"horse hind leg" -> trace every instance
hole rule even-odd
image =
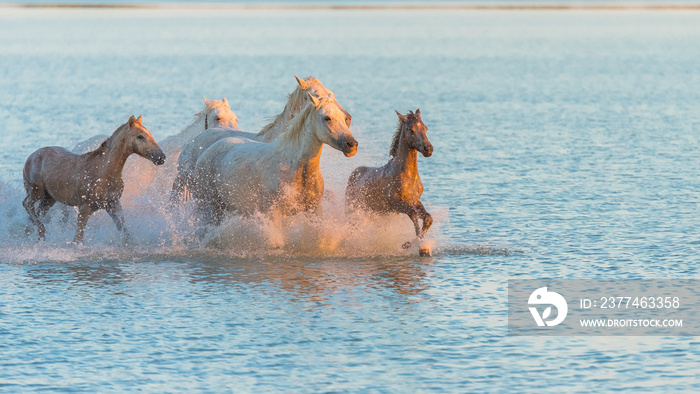
[[[51,197],[48,193],[45,193],[44,197],[41,199],[39,205],[37,209],[37,216],[41,219],[45,217],[49,210],[56,202],[56,200]]]
[[[40,223],[40,230],[42,234],[45,234],[45,228],[43,222],[43,220],[46,216],[51,207],[56,203],[56,200],[52,197],[45,191],[43,196],[40,200],[35,212],[38,219]],[[45,235],[41,235],[41,239],[45,239]]]
[[[35,187],[26,187],[27,191],[27,195],[23,201],[23,205],[29,216],[30,220],[33,225],[37,227],[38,234],[39,240],[45,240],[45,227],[41,221],[39,216],[36,211],[35,206],[36,202],[40,200],[39,196],[41,192]]]

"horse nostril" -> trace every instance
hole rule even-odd
[[[164,153],[161,152],[161,153],[155,155],[154,160],[153,160],[156,165],[161,165],[165,163],[165,161],[166,157]]]
[[[356,148],[358,144],[358,142],[354,140],[349,140],[351,141],[346,141],[346,147],[351,148],[349,149]]]

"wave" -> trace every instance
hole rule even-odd
[[[457,256],[462,255],[478,255],[482,256],[487,255],[491,255],[510,256],[514,253],[525,253],[525,251],[521,249],[513,249],[508,247],[498,246],[487,244],[481,244],[467,245],[461,244],[448,243],[440,245],[440,247],[434,250],[434,253],[442,255],[453,255]]]

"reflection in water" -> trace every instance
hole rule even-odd
[[[39,284],[62,282],[70,288],[84,286],[96,288],[115,294],[124,294],[129,286],[141,284],[148,286],[158,283],[176,287],[191,287],[200,291],[219,291],[233,287],[244,287],[262,289],[267,292],[282,290],[293,300],[316,302],[326,302],[334,292],[349,288],[372,288],[391,291],[401,295],[416,295],[428,289],[426,279],[431,271],[429,267],[433,260],[413,257],[360,260],[291,259],[282,257],[255,260],[245,259],[224,259],[207,257],[195,258],[189,257],[180,261],[164,261],[156,263],[145,261],[104,261],[97,263],[77,262],[56,264],[44,263],[27,267],[25,273]]]

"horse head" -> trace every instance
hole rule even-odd
[[[129,119],[127,125],[128,130],[125,136],[126,141],[132,152],[150,160],[157,165],[163,165],[166,157],[151,134],[142,124],[142,118],[141,114],[137,119],[132,115]]]
[[[433,146],[428,139],[427,134],[426,135],[428,129],[422,121],[420,111],[418,108],[414,114],[411,110],[407,115],[403,115],[396,111],[399,118],[401,131],[404,140],[407,144],[409,149],[414,149],[420,152],[425,157],[431,157],[433,150]]]
[[[226,127],[238,129],[238,118],[231,110],[226,97],[224,97],[222,101],[213,100],[209,100],[203,97],[205,102],[205,130],[214,127]]]
[[[347,126],[350,127],[352,116],[336,101],[334,93],[325,87],[319,80],[312,76],[309,77],[305,80],[301,79],[295,75],[295,79],[297,80],[300,89],[319,99],[327,99],[334,103],[345,116],[344,120]],[[303,95],[303,97],[308,97],[307,95]]]
[[[357,151],[358,143],[353,136],[348,127],[345,121],[345,113],[337,106],[335,102],[328,99],[318,99],[309,93],[310,105],[314,106],[313,120],[314,128],[317,138],[322,142],[342,152],[347,158],[355,155]]]

